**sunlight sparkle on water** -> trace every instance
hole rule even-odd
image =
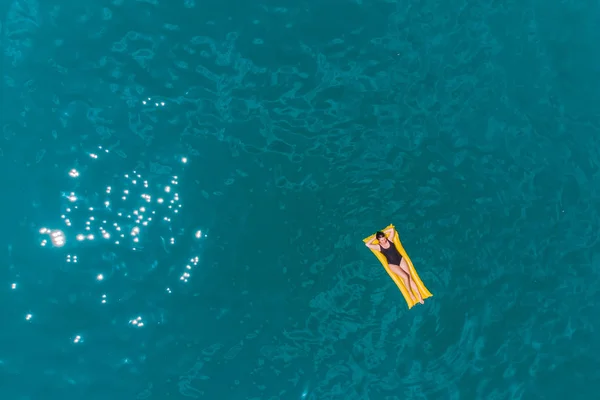
[[[65,235],[63,231],[58,229],[49,229],[44,227],[39,230],[40,234],[49,236],[51,242],[54,247],[63,247],[66,243],[66,239]],[[47,239],[43,239],[40,244],[44,247],[47,243]]]
[[[138,316],[138,317],[129,321],[130,324],[137,327],[142,327],[144,326],[144,322],[142,321],[142,317]]]
[[[85,153],[90,156],[80,168],[69,168],[66,190],[61,193],[62,213],[57,222],[62,224],[63,229],[43,227],[39,230],[41,246],[59,251],[68,250],[61,257],[65,271],[77,272],[73,276],[82,276],[86,279],[93,279],[102,291],[95,294],[100,304],[108,304],[107,293],[111,293],[111,303],[127,301],[127,292],[150,273],[163,275],[159,277],[164,284],[164,296],[175,292],[191,279],[200,262],[200,258],[192,253],[199,245],[191,244],[187,260],[175,260],[172,255],[187,250],[179,248],[177,253],[172,253],[172,248],[180,243],[191,243],[180,239],[185,235],[192,235],[197,241],[207,236],[201,229],[189,232],[179,216],[184,213],[181,196],[177,191],[183,166],[189,163],[188,157],[174,157],[171,164],[161,161],[164,168],[150,176],[141,170],[115,172],[124,154],[119,150],[110,152],[100,146],[94,151]],[[145,317],[137,316],[133,319],[122,321],[138,328],[154,324],[164,323],[164,316],[158,318],[155,310],[140,310]],[[69,338],[74,343],[83,343],[82,335],[74,335]],[[178,175],[170,172],[179,165]],[[34,317],[27,313],[26,320],[30,320]],[[12,290],[17,288],[16,282],[11,285]],[[133,252],[140,254],[132,257]]]
[[[154,101],[153,105],[156,107],[163,107],[167,104],[163,101]],[[142,104],[144,105],[148,105],[152,104],[153,101],[151,97],[149,97],[145,100],[142,100]]]

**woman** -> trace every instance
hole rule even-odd
[[[418,299],[419,303],[424,304],[422,297],[414,280],[411,279],[409,267],[406,261],[399,252],[394,243],[394,237],[395,233],[393,228],[390,228],[384,232],[380,231],[376,232],[376,239],[379,244],[367,243],[365,245],[371,249],[379,251],[384,255],[387,260],[389,268],[404,281],[405,286],[408,290],[413,301],[415,301],[414,293],[418,294]]]

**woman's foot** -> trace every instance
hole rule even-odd
[[[421,298],[420,297],[419,302],[420,304],[424,304],[424,300]]]

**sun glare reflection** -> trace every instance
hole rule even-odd
[[[39,243],[41,247],[59,249],[67,253],[62,256],[65,263],[83,271],[91,264],[94,270],[89,276],[101,290],[98,300],[99,304],[110,304],[109,298],[121,302],[118,294],[114,295],[110,282],[117,277],[132,280],[141,280],[149,273],[161,267],[159,260],[150,261],[145,267],[139,267],[143,260],[163,254],[171,256],[170,248],[180,243],[190,243],[180,239],[193,235],[192,243],[207,237],[202,230],[186,231],[179,217],[182,213],[184,201],[178,191],[180,185],[179,176],[170,171],[182,172],[189,163],[188,157],[181,157],[176,162],[150,174],[139,170],[114,175],[104,172],[103,168],[113,167],[119,163],[110,150],[99,147],[88,154],[91,159],[85,167],[68,169],[68,189],[62,192],[63,205],[60,217],[53,226],[44,226],[39,229]],[[192,254],[181,266],[162,266],[164,293],[171,294],[179,285],[189,283],[201,260],[197,255]],[[162,316],[159,322],[152,318],[146,320],[141,316],[137,315],[125,323],[137,329],[165,322]],[[83,343],[82,335],[73,333],[71,340],[74,344]],[[141,258],[131,258],[131,252],[142,252]],[[154,310],[138,310],[151,316]],[[98,251],[88,253],[89,245]],[[25,318],[29,321],[34,317],[28,313]],[[18,282],[11,284],[13,290],[17,288]],[[102,182],[102,176],[106,176],[106,182]]]

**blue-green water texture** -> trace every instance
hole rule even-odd
[[[0,137],[0,398],[10,400],[114,400],[145,399],[276,400],[595,399],[600,391],[599,287],[600,163],[600,5],[591,1],[401,0],[263,1],[169,0],[0,0],[1,96]],[[362,240],[393,222],[420,276],[434,296],[409,310],[403,296]]]

